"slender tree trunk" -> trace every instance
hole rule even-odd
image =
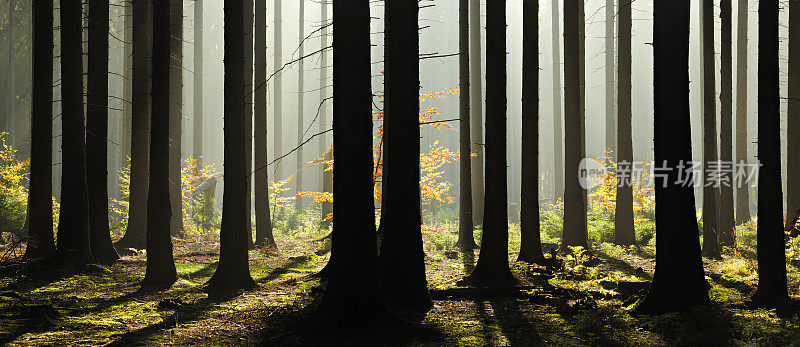
[[[565,0],[564,9],[564,42],[565,84],[565,121],[566,127],[565,138],[572,139],[566,142],[565,180],[564,223],[562,246],[562,251],[569,251],[568,246],[581,246],[588,249],[587,241],[588,237],[586,219],[586,191],[579,182],[579,169],[580,163],[583,158],[583,120],[582,113],[581,70],[580,37],[582,22],[579,0]]]
[[[539,83],[538,0],[525,0],[523,12],[523,58],[522,137],[521,216],[520,224],[521,238],[520,251],[518,261],[531,262],[541,262],[544,258],[542,251],[540,231],[538,174],[539,168],[539,135],[538,131],[539,119],[538,105],[539,101]]]
[[[224,5],[225,42],[224,65],[225,74],[224,83],[224,174],[226,182],[223,198],[222,224],[220,234],[220,255],[219,264],[212,278],[208,281],[206,290],[213,295],[222,295],[242,289],[252,288],[255,284],[249,272],[248,253],[248,239],[250,235],[247,228],[246,196],[248,192],[246,161],[246,141],[242,135],[245,131],[245,106],[243,102],[246,96],[245,55],[246,26],[244,22],[244,0],[225,0]]]
[[[708,304],[709,300],[703,270],[697,223],[695,212],[694,187],[684,185],[678,181],[685,178],[678,167],[692,159],[689,101],[689,84],[688,63],[690,0],[684,0],[654,2],[654,106],[655,118],[654,127],[655,163],[663,163],[670,169],[664,177],[657,177],[655,183],[656,213],[656,226],[659,231],[656,235],[656,264],[654,276],[649,292],[636,308],[636,312],[649,314],[686,310],[690,307]]]
[[[108,149],[107,145],[108,129],[108,60],[109,0],[104,0],[89,2],[88,39],[88,71],[87,118],[86,122],[87,128],[86,146],[87,150],[87,180],[94,183],[88,186],[88,206],[91,252],[95,261],[105,264],[114,263],[119,257],[113,246],[110,234],[108,214],[108,185],[103,183],[108,181]]]
[[[202,166],[203,148],[203,58],[203,0],[194,0],[194,66],[193,91],[194,95],[193,100],[193,154],[194,158],[199,160]]]
[[[606,83],[605,87],[606,97],[606,127],[605,131],[606,143],[606,147],[612,152],[612,158],[616,158],[618,149],[616,148],[617,142],[617,112],[615,93],[615,38],[614,27],[616,15],[614,7],[614,0],[606,0],[605,9],[606,22],[605,29],[605,63]],[[628,4],[623,0],[619,5],[620,9]]]
[[[721,36],[721,82],[720,101],[721,105],[720,112],[721,121],[720,134],[720,159],[722,163],[733,163],[732,94],[732,45],[731,0],[720,0]],[[721,244],[732,247],[736,245],[734,232],[735,222],[734,211],[733,178],[729,171],[723,180],[729,182],[722,184],[720,190],[719,223],[719,240]]]
[[[465,282],[474,285],[488,285],[497,286],[512,285],[517,282],[510,271],[508,263],[508,204],[507,189],[506,126],[507,109],[506,86],[507,81],[506,66],[506,0],[495,0],[487,4],[487,22],[486,26],[487,48],[486,58],[487,66],[486,83],[487,87],[486,136],[486,165],[492,169],[486,171],[485,186],[494,188],[486,190],[483,219],[483,234],[479,259],[473,272],[465,278]]]
[[[31,122],[31,152],[29,198],[28,214],[29,228],[29,240],[26,247],[25,256],[29,258],[40,258],[48,256],[55,250],[53,234],[52,193],[52,141],[53,123],[52,119],[53,87],[53,6],[53,0],[32,2],[33,44]]]
[[[282,0],[274,0],[274,9],[273,13],[274,21],[274,71],[273,94],[274,98],[273,105],[274,114],[273,127],[273,138],[274,144],[273,152],[276,158],[283,156],[282,145],[282,103],[283,99],[282,88],[282,74],[281,70],[283,65],[282,52]],[[275,163],[273,178],[276,182],[284,179],[282,168],[281,159]]]
[[[303,147],[301,144],[303,140],[304,124],[303,118],[304,116],[304,60],[298,61],[298,75],[297,122],[297,138],[298,148],[296,152],[296,158],[295,211],[300,212],[303,208],[303,199],[298,194],[303,191],[303,170],[302,166],[303,160]],[[298,56],[302,58],[305,54],[303,41],[305,37],[304,26],[305,28],[305,6],[303,0],[299,0],[299,26],[298,31],[299,33]]]
[[[716,91],[714,29],[714,0],[701,0],[702,11],[703,59],[703,142],[704,174],[703,203],[703,252],[705,256],[712,258],[720,258],[720,250],[718,236],[719,231],[717,197],[719,186],[709,180],[713,167],[712,163],[717,162],[717,138]]]
[[[370,55],[369,0],[333,1],[333,86],[334,90],[333,109],[333,134],[335,153],[333,191],[334,199],[333,214],[332,259],[329,263],[329,280],[322,301],[318,307],[315,319],[318,325],[330,329],[351,328],[378,324],[390,315],[381,295],[378,274],[373,192],[372,121]]]
[[[748,63],[747,59],[748,47],[748,12],[749,8],[747,0],[739,0],[738,5],[737,28],[737,69],[736,90],[736,157],[737,163],[747,163],[749,160],[748,155],[747,98],[748,92],[747,77]],[[736,224],[741,224],[751,219],[750,212],[749,186],[743,183],[737,185],[736,194]]]
[[[170,58],[169,113],[170,120],[169,135],[169,197],[173,212],[170,221],[170,231],[172,236],[183,236],[183,219],[182,178],[181,173],[182,151],[183,85],[183,0],[169,0],[172,2],[170,12],[170,40],[169,45],[171,60]]]
[[[783,213],[781,181],[781,173],[779,77],[779,53],[778,20],[779,6],[778,2],[759,1],[758,60],[758,158],[761,166],[758,177],[758,198],[757,255],[759,276],[757,289],[751,296],[752,301],[761,304],[771,304],[785,302],[788,298],[787,287],[785,246],[783,226]]]
[[[618,60],[618,70],[617,139],[617,150],[616,157],[619,162],[633,163],[631,95],[632,88],[631,81],[631,63],[632,59],[631,50],[632,16],[632,7],[630,2],[623,0],[619,5],[618,20],[619,45]],[[615,226],[614,243],[621,245],[632,245],[636,244],[634,221],[633,196],[632,182],[621,182],[617,181],[615,216]]]
[[[320,43],[322,52],[320,54],[321,67],[320,72],[320,106],[319,113],[320,117],[319,130],[320,133],[326,131],[328,126],[326,100],[328,96],[328,54],[326,49],[328,46],[328,30],[325,30],[320,33]],[[326,193],[332,193],[332,188],[333,176],[331,171],[327,170],[328,165],[321,165],[321,172],[322,191]],[[332,221],[328,218],[332,213],[332,203],[325,201],[322,205],[321,226],[325,228],[329,227]],[[332,154],[327,151],[329,143],[327,139],[327,135],[323,134],[320,137],[320,147],[319,151],[324,161],[332,160]],[[321,25],[329,25],[328,12],[328,6],[326,2],[320,2],[321,12]]]
[[[15,47],[17,42],[14,25],[16,21],[15,19],[16,7],[16,0],[9,0],[8,40],[8,64],[7,97],[6,130],[8,133],[8,142],[13,147],[16,143],[16,131],[15,127],[16,123],[15,110],[16,99],[15,84]]]
[[[120,130],[120,149],[119,168],[122,169],[130,165],[132,130],[132,52],[133,30],[132,21],[133,15],[132,11],[134,6],[129,2],[122,0],[123,8],[123,54],[123,85],[122,92],[123,102],[122,127]]]
[[[253,30],[254,18],[254,0],[246,0],[244,6],[244,18],[245,42],[244,53],[245,61],[244,67],[245,85],[244,122],[245,128],[244,132],[245,136],[245,169],[247,173],[246,179],[247,185],[247,192],[245,196],[246,220],[246,228],[248,236],[248,247],[252,248],[254,244],[253,240],[252,217],[252,195],[253,191],[252,187],[253,177],[252,175],[253,169],[253,103],[254,49],[254,34]]]
[[[563,122],[562,115],[562,94],[561,77],[562,71],[561,62],[559,4],[559,0],[551,0],[552,14],[552,48],[553,70],[553,98],[554,154],[553,183],[554,187],[554,201],[563,198],[564,180],[564,170],[563,166],[564,162],[562,147],[564,143],[562,136],[562,126]]]
[[[483,223],[484,205],[484,149],[483,126],[483,85],[482,81],[483,75],[482,71],[481,17],[480,0],[470,0],[470,61],[471,65],[470,72],[470,99],[471,103],[470,112],[472,144],[477,156],[472,158],[472,190],[473,212],[473,223],[477,225]]]
[[[459,162],[460,174],[459,187],[460,191],[459,198],[459,229],[457,245],[462,252],[470,252],[477,247],[474,240],[473,207],[471,161],[471,155],[470,102],[470,83],[469,28],[469,0],[459,0],[459,91],[459,113],[460,117],[459,124],[459,135],[460,155]]]
[[[83,103],[82,51],[81,38],[81,19],[82,9],[80,0],[65,0],[60,3],[62,53],[61,51],[62,77],[62,156],[63,175],[61,185],[61,209],[58,228],[58,252],[65,256],[75,257],[83,261],[91,260],[89,237],[85,134],[86,130]]]
[[[266,20],[267,0],[255,0],[255,49],[254,53],[255,61],[255,76],[254,113],[254,145],[255,157],[254,161],[256,230],[255,245],[262,247],[275,248],[272,223],[270,216],[269,197],[268,188],[269,184],[267,162],[267,88],[266,84],[267,74],[267,40],[266,35],[267,25]]]
[[[787,186],[786,198],[787,202],[787,215],[792,216],[800,207],[800,161],[798,157],[800,153],[800,3],[796,1],[789,1],[789,20],[788,87],[787,136],[786,160]],[[786,218],[787,224],[795,218]],[[790,229],[789,224],[786,229]]]
[[[129,203],[128,219],[126,232],[122,239],[117,242],[117,248],[131,248],[142,249],[146,247],[147,213],[147,197],[149,185],[149,165],[150,126],[152,71],[151,61],[152,21],[152,4],[148,1],[132,2],[132,46],[132,118]]]

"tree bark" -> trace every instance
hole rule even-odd
[[[109,229],[108,198],[108,186],[102,182],[108,182],[108,150],[107,146],[108,130],[108,67],[109,0],[100,0],[89,3],[88,38],[88,93],[86,98],[87,121],[86,119],[87,131],[86,143],[87,151],[87,180],[95,183],[88,186],[88,206],[91,252],[95,261],[105,264],[110,264],[120,258],[113,246]]]
[[[614,0],[605,0],[605,14],[606,18],[605,29],[605,63],[606,83],[605,87],[606,97],[606,127],[605,132],[606,142],[606,146],[610,151],[613,159],[617,157],[617,115],[617,109],[615,93],[615,40],[614,25],[616,14],[614,10]],[[619,5],[620,8],[627,5],[624,0]]]
[[[266,84],[267,74],[267,40],[266,36],[267,24],[266,18],[267,0],[255,0],[255,49],[254,53],[255,61],[255,78],[254,111],[254,146],[255,156],[254,163],[255,169],[254,173],[256,226],[256,232],[255,244],[260,247],[275,248],[272,223],[270,216],[269,195],[268,188],[269,184],[267,162],[267,88]]]
[[[721,36],[721,62],[720,121],[720,159],[722,163],[733,163],[732,95],[732,26],[731,19],[732,13],[731,0],[720,0]],[[729,172],[726,176],[729,183],[723,183],[720,188],[719,225],[719,240],[722,245],[735,247],[735,237],[734,230],[735,226],[733,184],[733,176]]]
[[[121,152],[119,164],[121,170],[131,164],[130,160],[131,154],[132,114],[132,56],[133,28],[132,24],[133,12],[133,5],[123,1],[124,8],[123,13],[123,55],[123,107],[122,126],[120,138],[120,150]]]
[[[25,256],[29,258],[41,258],[49,256],[55,249],[53,233],[52,194],[52,143],[53,123],[52,119],[53,87],[53,31],[54,23],[53,0],[32,2],[33,44],[31,122],[31,154],[28,217],[29,225],[29,240],[26,247]]]
[[[562,126],[563,122],[562,115],[562,89],[561,80],[562,76],[560,38],[559,0],[551,0],[552,12],[552,48],[553,70],[553,109],[554,143],[554,169],[553,167],[554,202],[563,197],[564,189],[564,164],[563,149],[564,141],[562,137]]]
[[[320,54],[321,67],[320,72],[320,107],[319,112],[320,116],[319,129],[320,133],[326,131],[329,123],[327,119],[327,105],[326,100],[328,97],[328,54],[326,49],[328,46],[328,30],[324,30],[320,35],[320,49],[322,50]],[[322,165],[321,172],[322,191],[326,193],[331,193],[333,179],[331,170],[327,170],[327,165]],[[331,220],[327,218],[332,212],[332,203],[326,201],[322,203],[321,227],[326,228],[331,225]],[[326,161],[332,159],[332,154],[327,151],[329,143],[326,133],[319,136],[320,146],[319,151],[322,159]],[[328,12],[328,6],[326,2],[320,2],[321,12],[321,25],[329,25]]]
[[[709,304],[709,300],[703,270],[697,223],[695,212],[694,188],[678,182],[682,175],[678,167],[692,159],[689,101],[689,84],[688,63],[690,0],[654,2],[654,123],[655,163],[663,163],[670,169],[665,177],[657,177],[655,183],[656,213],[656,226],[659,231],[656,235],[656,264],[654,278],[648,293],[635,309],[636,313],[655,314],[673,311],[684,311],[693,306]]]
[[[283,98],[282,89],[282,72],[279,70],[283,67],[282,50],[282,0],[274,0],[274,9],[273,13],[274,23],[274,71],[273,94],[274,98],[273,105],[274,115],[273,128],[273,152],[276,158],[283,156],[282,145],[282,102]],[[284,179],[281,162],[279,159],[274,165],[273,180],[277,182]]]
[[[472,160],[472,165],[471,169],[472,179],[473,225],[482,224],[484,211],[484,159],[483,116],[483,85],[482,81],[483,75],[482,69],[481,16],[480,0],[470,0],[470,61],[471,65],[470,72],[470,98],[471,104],[470,111],[472,146],[477,155]]]
[[[60,3],[62,53],[61,51],[62,77],[62,157],[63,174],[61,184],[61,209],[58,228],[58,252],[63,256],[74,257],[83,261],[91,261],[89,238],[88,203],[85,136],[86,132],[83,102],[83,74],[81,34],[81,22],[82,8],[80,0],[65,0]]]
[[[747,125],[748,111],[747,101],[748,89],[747,81],[748,61],[748,12],[749,8],[747,0],[738,0],[737,29],[737,48],[736,111],[736,162],[743,164],[749,162],[748,153],[748,129]],[[749,186],[743,183],[736,186],[736,225],[741,224],[746,222],[751,219],[750,212]]]
[[[5,129],[8,133],[8,143],[12,146],[16,145],[15,127],[16,123],[15,110],[16,99],[15,82],[15,48],[17,41],[14,28],[16,8],[16,0],[9,0],[9,6],[8,29],[8,59],[7,102],[6,125]]]
[[[460,178],[459,183],[459,229],[457,245],[462,252],[470,252],[476,248],[474,238],[472,182],[471,163],[472,158],[470,119],[470,79],[469,32],[470,28],[469,19],[469,0],[459,0],[459,107],[459,144],[460,148],[459,159]]]
[[[701,0],[702,13],[703,56],[703,133],[704,183],[703,194],[703,254],[710,258],[720,258],[720,251],[718,235],[719,231],[719,210],[717,204],[717,194],[719,194],[719,187],[709,179],[712,169],[711,163],[718,161],[717,150],[717,131],[715,57],[714,24],[714,0]]]
[[[172,2],[170,12],[170,39],[169,44],[170,58],[169,113],[170,120],[169,135],[169,196],[172,213],[170,221],[170,233],[174,236],[182,236],[184,231],[181,164],[182,160],[182,135],[183,129],[182,125],[183,113],[183,0],[169,0]]]
[[[631,96],[632,87],[631,80],[631,65],[632,61],[631,46],[632,22],[632,6],[630,2],[624,0],[619,4],[618,21],[619,46],[618,59],[618,78],[617,143],[617,152],[616,157],[618,162],[633,163],[632,127]],[[616,197],[614,243],[620,245],[632,245],[636,244],[634,221],[634,214],[632,182],[620,182],[618,177]]]
[[[248,251],[248,242],[249,234],[247,228],[246,196],[248,192],[246,161],[245,139],[242,135],[245,131],[245,107],[244,103],[246,87],[245,64],[245,41],[244,0],[225,0],[224,5],[225,44],[224,57],[224,159],[224,174],[226,182],[223,198],[222,223],[220,233],[220,255],[219,264],[214,274],[208,282],[206,289],[211,295],[223,295],[243,289],[252,288],[255,284],[249,272]]]
[[[301,144],[303,140],[304,124],[304,60],[301,59],[298,63],[298,77],[297,120],[297,138],[298,148],[296,152],[296,158],[295,211],[300,212],[303,208],[303,198],[299,196],[303,189],[303,147]],[[304,29],[305,25],[305,5],[303,0],[299,0],[299,21],[298,34],[299,32],[298,56],[301,57],[305,56],[305,53],[303,41],[305,37]]]
[[[772,304],[785,302],[788,298],[787,287],[785,246],[783,226],[783,212],[781,178],[779,75],[779,53],[778,20],[779,6],[777,2],[759,1],[758,60],[758,158],[761,166],[758,177],[757,243],[758,283],[756,290],[749,299],[759,304]]]
[[[248,247],[252,248],[254,244],[253,238],[252,219],[252,208],[253,178],[252,174],[253,170],[253,102],[254,50],[254,0],[245,0],[244,9],[244,23],[245,39],[244,54],[245,64],[243,65],[245,82],[244,122],[245,156],[245,169],[247,173],[246,179],[247,187],[247,193],[245,194],[246,226]]]
[[[539,110],[539,55],[538,0],[525,0],[523,4],[523,49],[522,144],[521,204],[521,218],[520,222],[521,242],[518,261],[529,262],[541,262],[544,258],[542,251],[540,231],[539,208]]]
[[[797,157],[800,152],[800,32],[800,3],[796,1],[789,1],[789,37],[788,68],[787,129],[786,167],[787,181],[786,202],[787,214],[792,215],[800,208],[800,161]],[[793,218],[786,218],[787,223],[792,222]],[[791,229],[791,226],[787,225],[787,229]]]
[[[194,50],[193,105],[193,157],[200,161],[200,165],[203,165],[203,106],[203,27],[204,23],[203,16],[203,0],[194,0]]]

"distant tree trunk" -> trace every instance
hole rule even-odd
[[[703,195],[703,254],[710,258],[720,258],[720,250],[718,236],[719,229],[718,218],[717,194],[719,194],[719,187],[709,180],[713,162],[717,162],[717,137],[716,94],[714,20],[714,0],[701,0],[702,13],[703,56],[703,134],[704,182]]]
[[[732,97],[732,45],[731,0],[720,0],[721,36],[721,82],[720,101],[721,105],[720,112],[721,121],[720,134],[720,159],[722,163],[733,163]],[[733,185],[733,176],[729,172],[726,176],[729,183],[723,183],[720,188],[719,225],[719,240],[721,244],[732,247],[736,246],[734,230],[735,225]]]
[[[472,190],[473,212],[473,223],[477,225],[483,223],[484,205],[484,163],[483,112],[483,85],[482,81],[483,75],[482,70],[481,15],[480,0],[470,0],[470,61],[471,65],[470,72],[470,99],[471,103],[470,112],[472,144],[477,156],[472,158]]]
[[[283,65],[282,52],[282,0],[274,0],[274,9],[273,13],[274,23],[274,71],[273,94],[274,98],[273,105],[274,114],[273,127],[273,138],[274,144],[273,152],[276,158],[283,156],[282,145],[282,102],[283,98],[282,89],[282,74],[281,70]],[[279,159],[275,164],[273,179],[279,181],[285,178],[283,175],[281,162]]]
[[[487,46],[486,50],[487,68],[486,83],[487,87],[486,136],[486,166],[493,169],[486,171],[485,186],[494,188],[486,190],[483,229],[479,259],[473,272],[465,278],[465,282],[474,285],[490,285],[495,286],[512,285],[517,282],[510,271],[508,263],[508,217],[506,135],[507,100],[506,95],[507,76],[506,71],[506,0],[495,0],[487,4],[487,21],[486,28]]]
[[[170,58],[169,113],[170,120],[169,135],[169,197],[172,210],[170,225],[170,233],[174,236],[182,236],[184,228],[183,219],[182,178],[181,173],[182,151],[182,135],[183,129],[182,125],[183,113],[183,0],[169,0],[172,2],[170,13],[170,40],[169,45],[171,60]]]
[[[224,54],[224,172],[226,183],[223,198],[222,225],[220,231],[220,255],[219,264],[214,274],[208,282],[206,289],[210,294],[216,295],[225,294],[239,290],[252,288],[255,284],[249,272],[248,249],[247,211],[245,205],[248,185],[246,178],[250,176],[246,169],[246,157],[245,139],[242,135],[245,131],[245,86],[247,82],[245,76],[245,45],[244,0],[224,0],[225,45]]]
[[[267,24],[266,20],[267,0],[255,0],[255,49],[254,53],[255,61],[255,76],[254,113],[254,145],[255,157],[254,161],[256,230],[255,245],[262,247],[275,248],[272,223],[270,216],[269,197],[268,187],[269,183],[267,163],[267,88],[266,84],[267,74],[267,40],[266,36]]]
[[[320,55],[321,67],[320,72],[321,76],[320,81],[320,101],[321,103],[319,111],[320,116],[319,131],[321,133],[327,130],[328,126],[326,100],[328,96],[328,56],[326,48],[328,47],[328,31],[323,31],[320,35],[320,48],[322,51]],[[321,172],[322,191],[326,193],[331,193],[333,179],[331,170],[326,171],[328,165],[322,165]],[[321,226],[325,228],[329,227],[331,220],[327,218],[332,212],[332,203],[325,201],[322,205]],[[323,134],[320,137],[320,154],[325,161],[332,159],[332,154],[327,151],[328,144],[327,135]],[[328,12],[328,6],[326,2],[320,2],[321,12],[321,25],[329,25]]]
[[[605,63],[606,83],[605,87],[606,97],[606,127],[605,131],[606,143],[606,147],[611,150],[612,158],[616,158],[618,149],[616,148],[617,142],[617,112],[615,93],[615,38],[614,25],[616,14],[614,10],[614,0],[606,0],[605,9],[606,22],[605,25]],[[623,0],[619,5],[620,8],[627,5]]]
[[[296,159],[295,210],[298,212],[303,209],[303,199],[298,194],[303,191],[303,170],[302,166],[303,160],[303,146],[299,145],[303,142],[304,123],[303,119],[304,115],[304,60],[298,61],[298,86],[297,109],[297,138],[298,148],[296,152]],[[303,0],[299,0],[299,25],[298,29],[299,35],[298,52],[298,56],[301,57],[305,56],[303,43],[305,36],[304,30],[305,24],[305,6]]]
[[[748,156],[747,97],[748,93],[747,76],[748,64],[747,60],[748,44],[748,0],[739,0],[738,5],[737,28],[737,65],[736,94],[736,159],[738,163],[747,163],[749,160]],[[737,185],[736,194],[736,225],[741,224],[751,219],[750,212],[749,186],[743,182]]]
[[[199,160],[202,166],[203,148],[203,67],[203,0],[194,0],[194,55],[193,102],[193,154],[194,158]]]
[[[151,61],[152,21],[152,4],[148,1],[132,2],[132,32],[132,121],[129,208],[126,234],[117,243],[117,248],[131,248],[142,249],[146,247],[147,213],[147,205],[149,181],[149,165],[150,126],[152,71]]]
[[[419,60],[418,3],[404,0],[386,0],[385,5],[385,67],[384,132],[385,136],[384,149],[386,160],[384,164],[389,176],[384,177],[383,194],[384,207],[381,211],[383,234],[379,256],[380,278],[384,296],[391,307],[398,311],[425,312],[433,306],[427,288],[421,226],[422,222],[420,201],[420,140],[419,113]]]
[[[147,264],[142,286],[155,287],[168,287],[177,280],[170,229],[172,211],[169,187],[170,183],[170,138],[171,104],[170,100],[171,78],[170,68],[171,58],[171,18],[170,7],[172,0],[153,0],[153,17],[152,70],[152,105],[150,157],[150,174],[147,207]]]
[[[586,190],[581,187],[579,180],[579,165],[583,157],[583,119],[582,114],[580,82],[581,78],[580,60],[580,27],[584,23],[580,16],[580,3],[576,0],[565,0],[564,9],[564,38],[565,90],[565,121],[566,127],[565,138],[570,139],[566,144],[565,176],[564,225],[562,247],[562,251],[569,251],[568,246],[581,246],[588,248],[588,237],[586,219]]]
[[[562,147],[564,143],[562,136],[562,109],[561,62],[560,33],[559,4],[558,0],[552,0],[551,6],[552,8],[552,48],[553,70],[553,99],[554,153],[553,183],[554,189],[554,201],[563,197],[564,181],[563,154]]]
[[[253,191],[252,186],[253,178],[252,174],[253,170],[253,104],[254,48],[254,0],[246,0],[244,6],[244,17],[245,43],[244,51],[245,63],[243,66],[245,82],[244,122],[245,128],[244,132],[245,138],[245,165],[247,189],[245,196],[246,224],[248,247],[252,248],[254,244],[253,238],[252,219],[252,195]]]
[[[694,188],[680,183],[681,173],[677,166],[692,160],[689,102],[689,83],[688,64],[690,0],[654,2],[654,68],[655,120],[654,127],[655,163],[664,163],[670,170],[665,177],[657,177],[655,183],[656,215],[656,226],[659,231],[656,235],[656,263],[654,277],[649,291],[634,312],[649,314],[655,314],[673,311],[684,311],[693,306],[708,304],[709,300],[703,270],[697,223],[695,212]]]
[[[110,234],[108,207],[108,186],[102,183],[108,181],[108,150],[107,146],[108,128],[108,67],[109,0],[104,0],[89,2],[88,39],[88,80],[87,107],[87,135],[86,139],[87,157],[87,180],[94,183],[88,186],[88,208],[91,252],[95,261],[105,264],[114,263],[119,257],[113,246]]]
[[[539,135],[538,131],[539,121],[539,83],[538,0],[525,0],[523,12],[523,51],[522,144],[521,207],[521,218],[520,222],[521,242],[518,261],[529,262],[539,262],[543,260],[540,231],[539,210],[539,173]]]
[[[40,258],[48,256],[55,250],[53,234],[52,193],[52,140],[53,124],[52,119],[53,85],[53,0],[32,2],[32,22],[33,35],[32,66],[31,135],[31,152],[29,198],[28,214],[29,228],[29,240],[26,247],[25,256],[29,258]]]
[[[616,157],[618,162],[633,162],[631,95],[632,86],[631,81],[631,63],[632,59],[631,50],[632,16],[632,8],[631,3],[624,1],[619,4],[618,19],[619,50],[618,54],[618,70],[617,139],[618,143]],[[636,244],[634,221],[633,199],[632,182],[618,182],[617,186],[615,214],[615,224],[614,243],[620,245],[632,245]]]
[[[10,0],[9,3],[8,32],[8,52],[8,58],[7,62],[8,66],[7,95],[6,131],[8,132],[8,143],[13,147],[16,143],[16,132],[15,125],[16,121],[15,112],[16,97],[15,86],[15,48],[17,41],[15,36],[14,23],[15,25],[16,0]]]
[[[794,0],[789,2],[789,22],[788,87],[787,136],[786,160],[787,186],[787,214],[791,216],[800,208],[800,160],[798,156],[800,152],[800,3]],[[794,218],[787,218],[785,222],[790,223]],[[787,230],[791,228],[787,224]]]
[[[779,47],[778,20],[779,6],[778,2],[759,1],[758,53],[758,158],[761,166],[758,177],[758,216],[757,235],[758,287],[750,297],[752,301],[761,304],[773,304],[788,301],[786,269],[786,259],[784,247],[783,214],[781,179],[781,173],[779,77]]]
[[[459,186],[460,191],[459,198],[459,229],[457,245],[462,252],[471,252],[476,246],[474,239],[473,208],[471,161],[471,153],[470,104],[470,81],[469,30],[469,0],[459,0],[459,91],[459,113],[460,117],[459,124],[459,134],[460,156],[459,161],[460,175]]]
[[[132,52],[133,30],[132,21],[133,15],[132,10],[134,6],[126,1],[121,0],[124,7],[123,12],[123,51],[123,81],[122,96],[123,98],[122,129],[120,129],[120,145],[119,168],[122,169],[131,164],[129,161],[131,154],[132,118]]]
[[[331,329],[359,327],[377,324],[390,315],[381,295],[378,274],[373,191],[372,122],[370,48],[370,17],[369,0],[333,1],[333,86],[334,90],[333,109],[333,138],[335,150],[333,193],[334,197],[332,246],[331,255],[336,259],[329,262],[329,278],[322,301],[317,309],[315,320],[322,326]]]
[[[58,252],[64,256],[75,257],[83,261],[91,260],[89,237],[85,134],[86,134],[83,100],[81,25],[82,8],[80,0],[65,0],[60,3],[62,53],[61,51],[62,77],[62,156],[63,175],[61,185],[61,205],[58,229]]]

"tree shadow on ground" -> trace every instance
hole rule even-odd
[[[504,300],[494,299],[489,301],[496,314],[498,324],[501,330],[511,344],[515,346],[530,345],[540,345],[543,343],[542,338],[534,323],[536,322],[529,321],[521,308],[521,299],[509,298]]]

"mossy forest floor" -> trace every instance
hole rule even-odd
[[[140,292],[138,284],[144,275],[145,257],[142,253],[125,256],[113,266],[88,265],[79,267],[51,262],[23,263],[8,260],[0,269],[0,345],[95,345],[99,344],[138,345],[180,345],[203,344],[226,345],[288,345],[342,342],[361,344],[446,345],[772,345],[800,344],[798,297],[798,269],[791,260],[788,266],[793,303],[785,310],[751,308],[745,300],[756,284],[754,254],[729,251],[721,260],[705,260],[712,305],[689,313],[657,316],[631,316],[628,311],[643,294],[653,270],[653,248],[625,248],[602,244],[592,248],[597,257],[587,255],[560,257],[561,265],[545,267],[516,264],[512,270],[522,283],[517,289],[487,290],[460,287],[455,283],[467,273],[478,255],[457,253],[453,247],[455,226],[425,233],[427,274],[434,305],[423,321],[403,330],[330,337],[310,333],[308,322],[324,289],[315,275],[328,261],[326,232],[309,228],[291,233],[277,233],[278,251],[268,253],[261,250],[250,251],[250,272],[258,284],[255,289],[224,300],[209,300],[202,288],[215,269],[219,249],[213,233],[188,240],[175,239],[175,258],[179,279],[171,289],[160,292]],[[515,260],[519,234],[512,227],[511,260]]]

